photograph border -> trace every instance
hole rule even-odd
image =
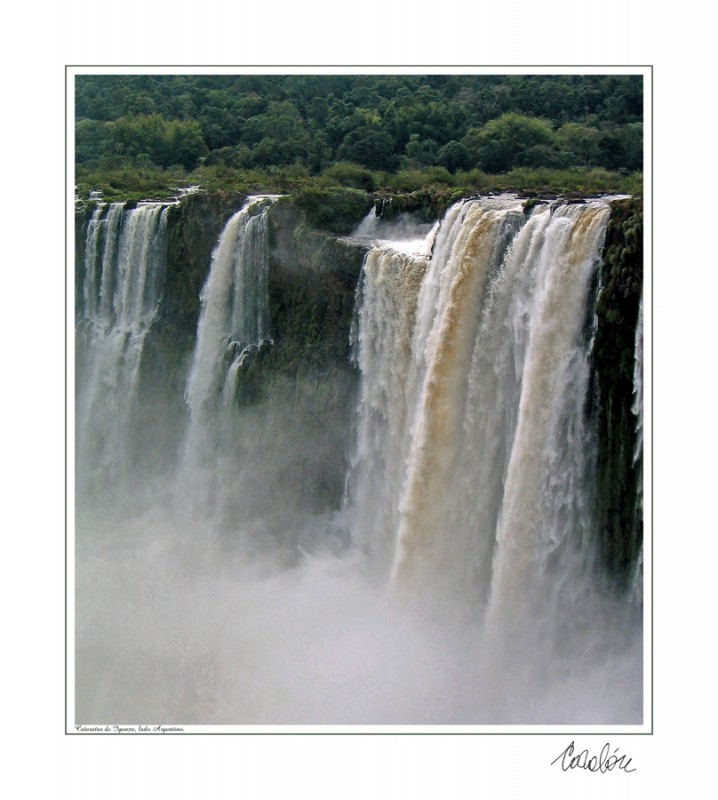
[[[654,585],[653,490],[654,468],[653,383],[654,356],[653,235],[654,205],[653,112],[654,66],[649,65],[332,65],[119,65],[65,64],[65,471],[65,735],[99,736],[116,734],[174,736],[427,736],[603,736],[610,734],[625,736],[654,735]],[[104,730],[84,730],[74,722],[75,679],[74,664],[74,596],[75,578],[73,553],[75,541],[74,490],[74,345],[74,226],[70,223],[74,217],[74,78],[84,74],[332,74],[425,74],[432,71],[454,74],[638,74],[643,76],[644,98],[644,260],[643,264],[644,332],[648,355],[644,362],[644,426],[649,432],[644,438],[644,501],[643,638],[643,722],[639,725],[582,726],[578,725],[445,725],[429,726],[419,725],[335,726],[313,725],[148,725],[149,730],[139,730],[139,726],[99,725]]]

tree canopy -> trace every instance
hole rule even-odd
[[[81,75],[76,77],[76,163],[87,168],[130,167],[151,164],[164,168],[175,166],[190,170],[201,164],[251,169],[293,166],[316,175],[339,163],[375,170],[442,168],[450,172],[475,169],[496,174],[519,168],[553,168],[592,167],[629,172],[643,169],[643,88],[641,75],[527,75],[523,76],[415,75]]]

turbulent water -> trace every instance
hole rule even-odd
[[[356,429],[343,508],[325,516],[288,519],[284,542],[296,540],[297,559],[259,557],[219,536],[213,508],[231,494],[236,542],[266,537],[271,523],[242,515],[261,493],[278,509],[283,503],[281,484],[236,482],[237,474],[267,474],[278,451],[276,443],[247,457],[255,417],[237,408],[234,397],[247,355],[273,340],[267,300],[269,198],[251,198],[224,228],[210,265],[186,389],[188,417],[178,478],[149,508],[77,529],[77,716],[81,722],[157,721],[190,724],[553,724],[640,723],[642,719],[642,653],[640,572],[633,596],[614,596],[600,584],[592,514],[596,436],[589,392],[595,274],[610,212],[607,201],[540,205],[528,216],[512,197],[465,201],[450,208],[437,229],[404,219],[388,225],[371,213],[354,234],[368,249],[357,294],[353,353],[361,378],[358,407],[345,421]],[[120,453],[131,428],[129,409],[102,421],[87,398],[98,397],[116,350],[83,344],[115,337],[122,311],[106,315],[109,274],[129,275],[129,261],[153,288],[133,329],[144,337],[161,297],[163,210],[152,205],[130,213],[114,206],[96,211],[88,226],[83,294],[87,320],[79,325],[87,366],[78,376],[78,423],[87,435],[77,460],[88,474],[105,468],[90,452],[113,438]],[[642,429],[642,332],[637,337],[633,414]],[[152,247],[126,242],[132,214],[138,231],[155,230]],[[133,372],[113,387],[131,409]],[[312,529],[314,547],[304,550],[300,533]],[[91,500],[79,484],[78,504]],[[281,442],[287,431],[269,430]],[[199,493],[202,504],[183,502]]]
[[[83,492],[112,493],[115,487],[127,481],[135,444],[131,435],[144,344],[148,332],[155,318],[162,295],[165,275],[167,205],[148,203],[127,211],[122,203],[97,205],[88,226],[84,260],[85,270],[78,327],[76,362],[77,407],[76,412],[78,484]]]
[[[237,423],[234,411],[238,376],[247,357],[271,342],[267,285],[268,277],[267,212],[275,197],[251,196],[242,208],[227,222],[214,251],[207,280],[201,294],[201,309],[197,331],[196,344],[185,393],[189,414],[189,424],[184,445],[181,486],[184,491],[195,491],[200,475],[204,483],[199,493],[208,491],[209,485],[217,479],[217,457],[232,440],[232,426]],[[233,468],[222,462],[219,467]]]
[[[638,319],[636,329],[634,365],[633,395],[632,412],[636,418],[636,438],[633,462],[638,469],[636,514],[638,518],[636,522],[637,526],[641,525],[643,514],[643,390],[644,358],[643,301],[641,300],[639,306]],[[641,547],[633,578],[632,587],[634,598],[639,603],[642,594],[643,572],[643,548]]]

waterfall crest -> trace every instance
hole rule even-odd
[[[183,471],[187,474],[214,469],[212,463],[222,451],[223,443],[232,439],[231,427],[234,417],[233,410],[239,372],[248,355],[271,343],[268,302],[268,252],[267,211],[276,196],[251,196],[226,224],[213,253],[208,276],[201,293],[201,308],[193,357],[185,392],[189,415],[189,423],[184,444]]]
[[[379,242],[366,258],[359,312],[358,361],[363,376],[359,412],[359,472],[354,512],[356,539],[391,573],[395,586],[413,585],[418,592],[460,591],[470,604],[484,607],[488,638],[506,638],[506,630],[537,602],[552,603],[545,586],[571,586],[568,571],[587,571],[593,554],[592,473],[596,434],[587,410],[591,332],[590,286],[596,271],[610,213],[607,201],[539,206],[527,218],[519,200],[498,198],[461,202],[449,209],[436,235],[430,259],[414,260]]]
[[[398,524],[398,507],[392,502],[401,492],[407,448],[410,443],[407,435],[409,414],[412,402],[412,342],[419,292],[428,263],[428,256],[403,252],[389,248],[376,248],[367,253],[360,289],[357,349],[358,365],[362,375],[362,390],[358,414],[357,443],[352,462],[354,484],[350,504],[353,514],[353,533],[355,541],[367,551],[380,551],[382,555],[376,560],[387,572],[395,555],[391,533]]]
[[[102,513],[79,515],[77,575],[78,716],[87,721],[154,716],[169,721],[228,724],[542,724],[638,722],[642,719],[641,552],[624,595],[602,580],[597,516],[601,393],[593,388],[594,341],[614,330],[596,312],[599,262],[612,209],[608,200],[539,203],[529,214],[520,199],[505,196],[460,201],[434,227],[399,214],[386,222],[373,210],[351,237],[363,245],[337,283],[327,271],[305,274],[307,261],[284,267],[292,236],[274,238],[272,302],[294,316],[269,318],[269,211],[275,196],[256,196],[230,217],[216,242],[205,242],[200,266],[167,284],[164,308],[177,309],[174,285],[190,273],[195,281],[196,337],[182,346],[178,372],[161,373],[167,329],[155,324],[163,297],[167,255],[167,205],[97,205],[87,222],[78,298],[77,371],[78,499]],[[637,472],[642,466],[643,342],[642,309],[635,332],[628,328],[628,389],[619,392],[638,439],[626,449]],[[313,359],[311,351],[339,319],[344,347],[356,291],[351,337],[356,373],[346,364],[346,386],[337,380],[338,355]],[[171,445],[152,464],[137,459],[157,444],[146,400],[173,418]],[[314,477],[312,460],[347,478],[343,503]],[[272,218],[275,232],[297,219],[284,210]],[[301,337],[306,348],[295,361],[281,360],[291,351]],[[116,488],[125,498],[104,513]],[[326,305],[332,324],[314,324]],[[152,385],[147,377],[157,364],[162,378]],[[172,269],[180,245],[169,239]],[[362,253],[366,253],[358,286],[354,282]],[[339,430],[340,446],[323,449]],[[171,404],[161,393],[176,388]]]
[[[156,315],[164,287],[168,205],[159,203],[147,203],[128,210],[123,203],[113,203],[108,207],[103,204],[97,206],[88,225],[85,252],[82,304],[78,310],[77,369],[77,402],[76,411],[78,479],[90,491],[109,487],[132,469],[132,417],[136,400],[144,342]]]

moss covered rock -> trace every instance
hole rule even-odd
[[[277,471],[266,479],[281,485],[285,500],[315,513],[338,508],[343,492],[347,461],[351,446],[351,426],[348,422],[355,403],[358,375],[350,360],[350,329],[354,306],[355,290],[364,256],[364,248],[309,227],[304,209],[288,199],[276,203],[269,211],[270,257],[268,286],[272,345],[262,348],[244,363],[237,398],[238,404],[257,406],[257,424],[265,428],[266,440],[280,446],[282,454]]]
[[[309,225],[316,228],[337,234],[348,234],[368,212],[372,206],[373,200],[367,192],[357,189],[342,187],[335,188],[308,188],[298,193],[291,202],[303,212]]]
[[[641,199],[628,199],[613,202],[602,258],[600,289],[596,308],[597,324],[592,355],[592,384],[594,388],[598,430],[596,497],[600,555],[609,571],[621,585],[627,586],[634,569],[642,544],[642,515],[640,504],[639,482],[642,478],[642,458],[635,459],[636,441],[636,418],[632,411],[636,331],[643,283],[643,208]]]

